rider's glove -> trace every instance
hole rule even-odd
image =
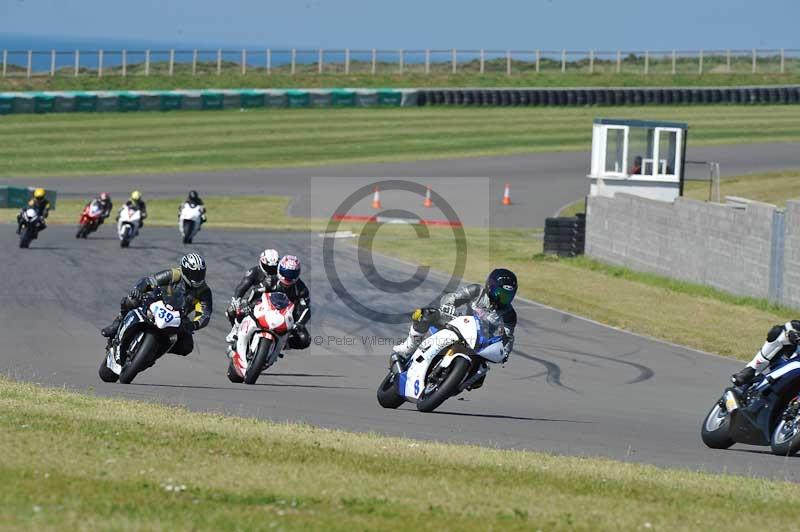
[[[786,337],[790,344],[796,346],[800,341],[800,333],[797,333],[799,332],[794,330],[790,330],[786,332]]]
[[[139,301],[142,297],[142,291],[137,287],[136,287],[131,290],[129,294],[129,298],[132,300]]]
[[[449,321],[456,317],[456,308],[452,305],[446,304],[440,305],[439,311],[441,318],[446,321]]]

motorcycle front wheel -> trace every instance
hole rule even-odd
[[[396,409],[404,403],[405,399],[399,394],[397,386],[396,375],[390,371],[381,383],[377,391],[377,399],[380,405],[384,408]]]
[[[128,384],[132,382],[136,376],[150,365],[151,361],[156,355],[158,344],[156,337],[152,334],[148,333],[143,333],[143,337],[134,355],[129,354],[125,364],[123,367],[119,377],[119,382],[123,384]]]
[[[260,375],[266,364],[272,342],[272,341],[266,338],[261,338],[258,344],[255,355],[253,357],[252,361],[249,363],[246,371],[244,380],[245,384],[254,384]]]
[[[100,366],[98,372],[99,376],[103,382],[112,383],[116,382],[120,377],[110,369],[108,368],[107,363],[107,355],[104,355]]]
[[[244,380],[238,373],[235,368],[233,360],[230,360],[227,372],[227,376],[230,381],[234,383],[242,383]]]
[[[19,248],[28,248],[33,237],[35,231],[32,225],[27,224],[22,232],[20,237]]]
[[[190,220],[183,220],[183,243],[188,244],[192,243],[192,235],[194,228],[194,223]]]
[[[712,408],[704,420],[701,431],[702,440],[707,447],[717,449],[726,449],[735,443],[730,436],[730,414],[718,402]]]
[[[457,392],[459,384],[463,381],[470,369],[470,362],[461,357],[457,357],[450,365],[447,369],[447,373],[438,386],[429,392],[423,391],[417,402],[417,409],[422,412],[432,412],[446,400]]]

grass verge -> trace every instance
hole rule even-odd
[[[586,150],[591,143],[591,121],[598,116],[679,120],[689,122],[693,145],[735,143],[800,141],[800,106],[685,106],[681,107],[597,108],[436,108],[378,109],[258,109],[238,111],[121,114],[117,113],[79,114],[15,115],[4,116],[0,136],[0,175],[12,177],[220,170],[332,164],[488,156],[564,150]]]
[[[542,529],[555,530],[666,530],[753,529],[768,521],[778,529],[792,529],[800,518],[800,510],[786,502],[800,498],[800,486],[784,482],[687,472],[612,461],[421,442],[199,413],[129,400],[105,399],[0,379],[0,446],[4,481],[0,490],[0,522],[17,529],[249,529],[260,528],[338,530],[397,528],[404,530]]]

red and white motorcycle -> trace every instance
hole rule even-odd
[[[227,374],[230,382],[254,384],[262,372],[274,364],[285,344],[289,333],[294,327],[295,322],[293,316],[294,304],[281,292],[263,293],[258,303],[251,309],[246,308],[247,312],[239,324],[236,349],[232,352]]]
[[[75,238],[87,238],[88,234],[96,230],[103,214],[103,209],[98,200],[93,200],[84,207],[79,222],[79,227]]]

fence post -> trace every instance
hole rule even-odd
[[[32,50],[28,50],[27,55],[27,77],[31,79],[32,73]]]
[[[80,51],[76,49],[75,51],[74,58],[74,75],[76,78],[79,74],[80,62]]]
[[[292,47],[291,52],[291,63],[290,72],[293,76],[294,75],[296,71],[296,49]]]
[[[671,60],[671,71],[672,75],[676,75],[676,50],[672,49]]]
[[[457,73],[457,52],[455,48],[453,48],[452,51],[452,73],[455,74]]]
[[[266,55],[266,71],[268,75],[271,74],[271,49],[267,49],[265,53]]]
[[[126,78],[127,72],[127,52],[124,48],[122,51],[122,76]]]
[[[727,48],[726,53],[726,73],[730,74],[731,72],[731,50]]]
[[[241,54],[241,73],[243,76],[246,75],[247,69],[247,53],[246,49],[242,49]]]
[[[704,56],[702,48],[701,50],[700,48],[699,53],[698,74],[701,75],[703,74],[703,62]]]
[[[512,72],[511,52],[510,48],[508,51],[507,49],[506,60],[506,72],[507,76],[511,76]]]
[[[649,50],[646,50],[645,53],[644,71],[644,75],[648,75],[649,73]]]
[[[218,48],[217,52],[216,63],[216,73],[218,76],[221,75],[222,65],[222,50]]]
[[[169,53],[169,57],[168,72],[169,76],[172,77],[174,73],[174,63],[175,51],[174,49],[170,49]]]
[[[782,299],[783,293],[783,279],[785,247],[785,216],[783,211],[775,210],[773,213],[770,258],[769,283],[769,293],[768,297],[771,302],[778,303]]]
[[[192,76],[196,76],[197,70],[198,52],[197,48],[193,50],[192,63]]]
[[[617,49],[616,58],[616,72],[618,75],[621,71],[621,51]]]
[[[375,48],[372,49],[371,62],[371,74],[375,76],[376,72],[377,52]]]
[[[536,73],[540,73],[540,50],[536,48],[535,53],[535,69]]]
[[[55,76],[56,60],[56,53],[55,49],[51,49],[50,73],[50,76],[53,77]]]
[[[752,72],[754,75],[757,71],[757,53],[755,48],[753,48],[752,51]]]
[[[484,49],[480,49],[480,74],[484,74],[485,70],[485,56]]]
[[[589,73],[592,74],[594,73],[594,50],[590,50],[589,65]]]
[[[780,48],[780,72],[781,74],[785,73],[785,52],[784,48]]]
[[[104,52],[101,48],[98,52],[98,78],[102,78],[103,66]]]
[[[345,75],[349,75],[350,73],[350,49],[348,48],[346,49],[345,50]]]
[[[6,77],[7,73],[7,66],[8,50],[4,48],[2,56],[2,77]]]
[[[404,66],[404,53],[403,49],[399,49],[399,74],[403,74]]]
[[[561,72],[565,74],[566,68],[566,50],[562,48]]]
[[[149,49],[145,51],[145,76],[149,76],[150,75],[150,71],[151,53]]]
[[[318,51],[318,74],[322,74],[323,70],[324,53],[322,48],[321,47]]]
[[[428,75],[430,74],[430,49],[426,49],[425,52],[425,74]]]

